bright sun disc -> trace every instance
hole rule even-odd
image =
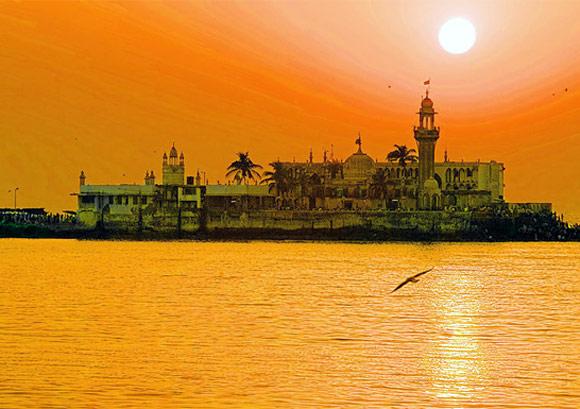
[[[463,54],[472,48],[476,40],[476,32],[475,28],[471,22],[465,18],[457,17],[449,20],[440,28],[438,37],[441,46],[448,52],[452,54]]]

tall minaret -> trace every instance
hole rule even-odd
[[[439,138],[439,127],[435,127],[434,120],[436,113],[433,108],[433,102],[429,97],[429,92],[427,88],[426,96],[421,103],[421,107],[418,113],[419,117],[419,126],[414,126],[414,137],[417,143],[419,155],[418,206],[421,209],[430,209],[434,207],[430,199],[432,194],[436,193],[434,190],[438,189],[438,183],[434,180],[435,168],[435,151],[436,143]]]

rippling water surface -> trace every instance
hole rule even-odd
[[[0,407],[179,407],[316,408],[382,407],[449,408],[480,407],[525,408],[580,408],[580,244],[530,243],[474,244],[394,244],[115,242],[0,239]],[[409,274],[435,265],[435,270],[391,295],[390,291]]]

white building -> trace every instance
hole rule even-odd
[[[104,227],[108,225],[129,230],[136,228],[142,229],[150,227],[185,230],[196,229],[199,210],[202,206],[203,191],[205,187],[201,186],[199,173],[196,178],[190,176],[185,181],[185,164],[183,152],[178,158],[177,149],[173,145],[168,156],[164,152],[162,167],[162,184],[155,184],[155,176],[153,171],[147,171],[144,180],[144,184],[92,185],[86,183],[86,175],[81,171],[77,213],[79,221],[89,227],[95,227],[100,224]]]

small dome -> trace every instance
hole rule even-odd
[[[366,154],[359,151],[360,152],[355,153],[346,159],[344,166],[344,173],[346,178],[365,178],[369,176],[371,172],[375,170],[375,163],[371,157]]]
[[[422,108],[432,108],[433,106],[433,102],[428,96],[423,99],[421,104]]]
[[[424,190],[430,194],[435,193],[440,191],[439,186],[437,182],[434,178],[431,177],[424,182]]]

